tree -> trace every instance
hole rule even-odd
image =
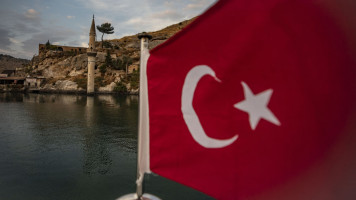
[[[107,65],[105,63],[103,64],[99,67],[99,71],[100,71],[102,76],[104,76],[105,72],[106,74],[107,69]]]
[[[113,65],[113,63],[110,52],[107,50],[107,53],[105,59],[105,63],[108,67],[112,67]]]
[[[113,47],[111,43],[107,41],[105,41],[104,40],[103,45],[105,48],[109,48],[112,49],[112,47]]]
[[[122,58],[123,62],[123,63],[126,69],[126,76],[128,73],[128,66],[129,66],[133,63],[131,58],[127,56],[123,56],[123,60]]]
[[[46,49],[50,49],[51,45],[49,41],[50,40],[48,40],[45,45],[46,45]]]
[[[125,70],[127,75],[127,67],[131,65],[133,62],[132,58],[131,58],[128,56],[124,55],[123,57],[120,57],[116,59],[116,62],[112,62],[112,65],[115,69],[120,70]]]
[[[102,44],[102,49],[103,47],[103,38],[104,34],[113,34],[114,32],[114,27],[111,26],[111,23],[104,23],[99,26],[97,26],[98,31],[102,33],[102,38],[101,36]]]
[[[123,62],[120,58],[117,58],[115,62],[113,62],[113,65],[114,69],[119,70],[123,70],[124,69]]]

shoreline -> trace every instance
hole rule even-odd
[[[6,88],[0,88],[0,93],[21,93],[28,94],[26,93],[43,94],[64,94],[83,95],[87,96],[104,95],[139,95],[139,92],[130,92],[130,91],[125,93],[111,92],[103,92],[97,91],[92,94],[87,94],[86,90],[59,90],[37,89],[33,90],[25,89],[24,87],[20,88],[16,87],[8,87]]]

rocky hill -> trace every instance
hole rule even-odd
[[[162,43],[175,34],[181,30],[186,26],[196,19],[197,18],[191,18],[193,19],[183,21],[179,23],[169,26],[161,30],[153,32],[148,32],[151,36],[152,34],[152,38],[150,41],[149,48],[151,49],[157,46]],[[110,43],[117,46],[125,49],[130,48],[139,48],[139,40],[137,37],[137,33],[136,35],[128,36],[118,39],[110,40]]]
[[[15,70],[17,68],[22,68],[24,65],[28,65],[30,62],[30,60],[23,59],[17,58],[12,57],[12,56],[0,54],[0,72],[6,69],[9,70]]]
[[[139,68],[140,42],[136,35],[128,36],[119,39],[109,40],[104,41],[104,45],[97,41],[96,46],[98,53],[96,59],[95,82],[95,91],[98,93],[129,93],[134,94],[138,93],[139,78],[138,69]],[[87,54],[76,54],[73,52],[61,52],[48,49],[32,59],[31,64],[26,67],[25,71],[32,77],[40,77],[45,78],[39,89],[43,92],[85,92],[87,83]],[[153,37],[149,44],[149,48],[151,49],[167,40],[170,37],[182,29],[195,19],[194,18],[170,26],[158,31],[153,32],[149,32]]]

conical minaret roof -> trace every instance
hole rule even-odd
[[[96,36],[95,23],[94,18],[94,14],[93,17],[92,22],[89,35],[91,35]]]

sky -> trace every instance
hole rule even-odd
[[[111,23],[114,28],[115,33],[110,35],[104,35],[104,39],[113,39],[146,31],[146,32],[159,30],[167,26],[196,16],[202,13],[216,2],[213,0],[0,0],[0,54],[5,54],[20,58],[30,59],[36,54],[38,54],[38,43],[45,43],[49,40],[52,44],[87,47],[89,39],[89,31],[93,14],[95,15],[96,26],[106,22]],[[101,34],[97,30],[97,39],[101,39]]]

